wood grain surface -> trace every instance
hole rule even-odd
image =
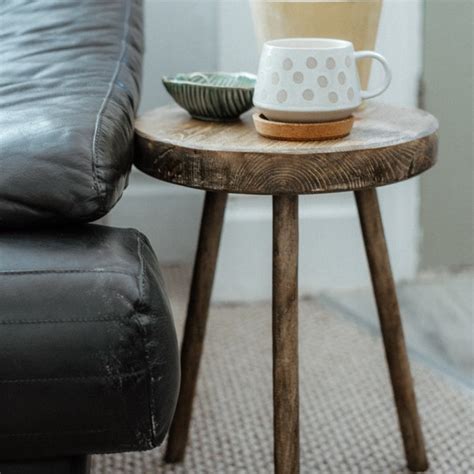
[[[184,334],[181,351],[181,386],[177,406],[170,429],[165,457],[167,462],[181,462],[184,458],[188,435],[199,369],[203,348],[211,296],[227,199],[227,194],[208,192],[204,204],[197,250],[194,266]]]
[[[273,285],[272,311],[273,353],[273,389],[274,411],[274,454],[275,474],[297,474],[299,470],[299,393],[298,360],[298,196],[284,195],[273,197],[273,271],[272,275]]]
[[[307,194],[364,189],[401,181],[416,175],[431,167],[436,160],[438,123],[432,115],[417,109],[401,108],[374,103],[370,103],[356,113],[353,130],[349,136],[338,140],[311,142],[292,142],[268,139],[257,134],[252,122],[251,111],[243,115],[241,120],[231,123],[205,122],[193,119],[183,110],[176,106],[167,106],[152,110],[138,119],[136,125],[136,166],[144,172],[159,179],[181,185],[213,191],[254,194]]]
[[[421,472],[428,470],[428,462],[414,390],[413,381],[411,374],[394,280],[392,274],[376,190],[357,191],[355,195],[360,221],[372,282],[391,381],[408,467],[412,472]]]

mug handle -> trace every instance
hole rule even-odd
[[[371,90],[361,90],[361,99],[367,99],[375,97],[383,93],[389,86],[392,78],[392,74],[389,66],[387,62],[383,56],[375,52],[371,51],[358,51],[353,54],[356,60],[364,58],[372,58],[379,61],[382,65],[384,70],[384,81],[381,87]]]

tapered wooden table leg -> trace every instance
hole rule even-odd
[[[274,408],[274,461],[276,474],[295,474],[299,472],[299,415],[298,360],[298,196],[273,196],[273,298],[272,302],[273,324],[273,386]]]
[[[209,307],[222,228],[227,197],[226,193],[207,192],[203,210],[197,251],[195,260],[185,328],[181,351],[181,384],[177,407],[170,430],[165,458],[166,462],[179,462],[183,460],[189,431],[193,403],[204,340]]]
[[[375,189],[355,191],[356,199],[361,225],[380,322],[385,349],[404,447],[408,468],[413,471],[424,471],[428,469],[428,463],[425,448],[406,348],[394,281],[391,270],[376,191]]]

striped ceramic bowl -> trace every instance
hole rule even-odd
[[[162,78],[163,84],[168,92],[178,104],[189,112],[192,117],[203,120],[219,121],[236,119],[244,112],[250,109],[253,105],[252,100],[256,79],[255,75],[247,73],[226,73],[222,72],[208,73],[195,72],[187,74],[179,74]]]

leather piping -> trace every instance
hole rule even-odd
[[[54,377],[23,379],[0,379],[0,384],[7,383],[36,383],[58,381],[77,381],[94,379],[103,380],[108,380],[130,378],[137,376],[137,377],[146,373],[148,369],[143,369],[143,370],[127,373],[112,375],[108,374],[94,375],[74,376]]]
[[[98,319],[80,319],[60,320],[62,319],[54,320],[1,320],[0,325],[30,324],[53,324],[57,323],[59,324],[80,323],[84,323],[109,322],[113,322],[128,323],[129,320],[126,318],[102,318]],[[135,312],[132,313],[135,314]]]
[[[53,269],[49,270],[36,270],[14,271],[4,271],[0,272],[0,276],[4,276],[11,275],[15,276],[20,275],[26,275],[33,274],[31,275],[52,274],[73,274],[90,273],[113,274],[119,274],[129,276],[136,278],[136,275],[128,272],[118,270],[86,269]]]
[[[99,137],[101,133],[102,118],[107,106],[120,70],[127,47],[127,39],[130,31],[129,22],[131,14],[131,7],[132,1],[125,1],[126,9],[124,18],[123,27],[124,28],[121,40],[122,46],[115,70],[109,84],[108,90],[97,115],[92,142],[92,158],[91,162],[94,184],[97,194],[99,202],[99,207],[102,213],[106,213],[106,193],[101,193],[99,180],[104,181],[99,175],[97,156],[97,150]]]
[[[64,435],[86,434],[99,433],[104,433],[110,431],[106,429],[92,429],[90,430],[67,431],[59,432],[42,432],[20,433],[10,433],[4,434],[0,433],[0,438],[19,437],[44,436],[57,437],[57,436]]]
[[[147,336],[145,327],[140,319],[140,314],[136,314],[133,319],[137,322],[142,336],[142,341],[144,349],[145,359],[148,369],[149,376],[148,377],[149,409],[150,431],[151,446],[156,444],[156,427],[154,399],[153,389],[154,385],[153,373],[152,366],[147,345]],[[139,297],[137,307],[138,311],[140,312],[145,309],[144,298],[144,262],[142,252],[142,241],[140,233],[137,231],[137,252],[139,259],[140,266],[139,273],[138,283]]]

